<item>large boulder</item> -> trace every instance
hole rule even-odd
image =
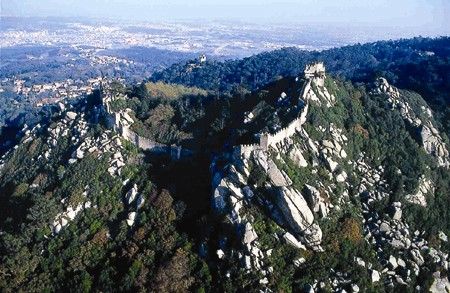
[[[410,251],[410,253],[414,262],[419,266],[423,265],[425,261],[420,252],[418,249],[414,249]]]
[[[77,117],[77,113],[70,111],[69,110],[66,114],[66,118],[69,120],[73,120]]]
[[[243,238],[243,243],[245,244],[249,244],[251,243],[258,238],[258,237],[254,229],[251,224],[247,222],[245,225],[244,229]]]
[[[341,173],[336,176],[336,181],[341,183],[346,181],[347,177],[347,173],[344,171],[341,172]]]
[[[137,213],[135,212],[130,212],[128,215],[128,217],[126,221],[128,226],[131,226],[129,227],[133,226],[136,218]]]
[[[293,188],[289,187],[280,187],[276,189],[277,204],[283,215],[286,220],[291,228],[297,233],[301,233],[313,223],[314,218],[313,214],[304,198],[298,191]]]
[[[135,199],[138,192],[136,183],[127,193],[125,197],[126,201],[126,202],[128,205],[132,203]]]
[[[381,277],[380,278],[380,273],[376,270],[372,270],[371,273],[371,277],[372,283],[378,282],[379,281]]]
[[[288,155],[289,155],[289,157],[296,165],[300,167],[304,167],[308,166],[308,164],[301,152],[298,148],[294,146],[290,151]]]
[[[427,153],[432,155],[436,157],[439,165],[449,167],[450,163],[449,162],[449,153],[443,140],[438,131],[432,125],[429,127],[424,125],[421,130],[420,135],[421,133],[422,143],[424,148]]]
[[[332,150],[334,149],[334,145],[332,141],[327,140],[323,140],[322,143],[323,147],[328,148]]]
[[[214,195],[213,201],[213,205],[216,210],[220,213],[221,213],[225,212],[227,205],[227,200],[229,197],[230,192],[228,188],[225,183],[225,182],[224,178],[222,181],[214,190],[213,197]]]
[[[401,220],[402,214],[401,203],[399,202],[394,202],[391,207],[391,213],[392,219],[397,220],[397,221]]]
[[[447,276],[445,276],[441,277],[441,273],[439,272],[435,272],[433,275],[434,279],[433,283],[431,286],[429,291],[433,293],[442,292],[450,292],[450,283]]]
[[[321,199],[319,190],[318,190],[313,186],[306,184],[305,185],[303,192],[304,190],[304,196],[307,201],[308,204],[311,209],[316,212],[318,211],[320,200]]]
[[[139,209],[144,205],[145,201],[145,199],[143,195],[141,193],[136,201],[136,208]]]
[[[392,255],[391,254],[388,261],[389,263],[389,267],[390,265],[391,269],[395,270],[398,267],[398,263],[396,258]]]
[[[305,241],[306,244],[311,247],[315,247],[320,245],[322,238],[322,232],[320,227],[318,224],[314,223],[304,231],[304,233],[303,237]]]
[[[292,184],[292,182],[288,176],[278,169],[278,168],[275,163],[271,160],[269,160],[268,163],[268,168],[267,173],[270,180],[273,186],[288,186]]]
[[[304,196],[311,210],[312,210],[317,213],[322,217],[326,217],[328,215],[329,209],[329,205],[321,195],[321,193],[313,186],[306,184],[305,185],[304,192]]]
[[[64,111],[65,109],[65,105],[63,103],[59,102],[58,105],[58,106],[60,110],[60,111]]]
[[[326,162],[328,169],[332,172],[334,172],[338,165],[338,163],[334,161],[329,157],[325,157]]]
[[[413,194],[407,194],[405,198],[408,202],[420,205],[424,207],[428,206],[427,205],[427,201],[426,196],[428,193],[432,193],[434,190],[433,184],[431,180],[426,178],[425,175],[422,175],[419,182],[419,186],[417,192]]]
[[[287,243],[298,249],[306,250],[306,247],[290,233],[288,232],[286,232],[283,236],[283,237],[286,242]]]

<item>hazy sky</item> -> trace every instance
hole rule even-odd
[[[282,0],[221,0],[217,1],[209,0],[0,0],[2,10],[1,14],[11,16],[77,16],[118,18],[153,21],[166,21],[195,19],[212,20],[239,20],[247,22],[260,22],[341,23],[351,25],[369,25],[411,27],[424,27],[445,34],[449,34],[450,22],[450,0]]]

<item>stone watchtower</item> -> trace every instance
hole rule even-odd
[[[326,76],[325,73],[325,67],[323,63],[324,62],[316,62],[307,65],[304,71],[304,75],[306,79],[312,79],[316,85],[320,86],[324,86],[324,81]]]

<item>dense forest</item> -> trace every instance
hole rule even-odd
[[[448,149],[448,107],[450,38],[430,39],[416,38],[351,46],[319,52],[309,52],[288,48],[233,61],[177,64],[153,75],[150,80],[131,86],[117,82],[88,96],[48,107],[29,118],[29,127],[2,127],[0,138],[5,155],[0,159],[0,291],[138,292],[312,292],[409,292],[428,289],[435,280],[434,272],[447,276],[450,244],[444,235],[450,235],[450,174],[447,167],[438,164],[434,153],[426,153],[421,136],[422,125],[435,125]],[[280,180],[305,195],[305,209],[315,200],[306,197],[314,184],[322,205],[319,210],[312,209],[311,216],[321,228],[321,250],[292,245],[285,237],[290,229],[285,211],[273,209],[280,204],[275,192]],[[238,145],[258,142],[262,133],[276,133],[291,123],[307,103],[309,108],[302,130],[264,152],[257,149],[249,159],[235,158]],[[111,118],[126,113],[133,123],[129,128],[140,136],[167,146],[181,146],[192,151],[191,156],[175,159],[169,154],[140,149],[109,122]],[[242,189],[241,215],[257,234],[258,247],[243,243],[249,228],[216,208],[214,197],[228,186],[233,191]],[[423,123],[417,128],[394,106],[390,96],[375,81],[381,75],[399,88],[397,99],[408,104],[408,111]],[[314,60],[324,60],[327,72],[322,84],[311,82],[309,101],[302,98],[309,79],[303,75],[304,65]],[[422,188],[424,178],[430,181],[434,191],[425,194],[426,207],[412,202],[407,198]],[[410,242],[408,249],[391,245],[399,234]],[[244,255],[256,250],[263,267],[259,268]],[[293,149],[300,150],[304,164],[299,164],[291,155]],[[393,230],[379,232],[381,222]],[[418,256],[412,254],[417,245],[422,245]],[[391,210],[400,204],[400,216]],[[276,181],[269,169],[278,170]],[[338,145],[338,155],[331,154]],[[374,282],[374,271],[380,274]],[[440,252],[447,255],[442,262]]]
[[[176,83],[208,89],[218,94],[229,93],[235,93],[242,87],[251,91],[259,88],[281,77],[296,76],[304,70],[305,65],[313,61],[319,60],[327,64],[327,70],[337,76],[357,82],[371,82],[378,76],[384,76],[393,84],[401,88],[408,88],[421,94],[431,106],[446,123],[445,128],[448,135],[450,128],[450,115],[449,111],[450,97],[450,37],[444,37],[435,39],[417,38],[392,41],[382,41],[365,44],[359,44],[321,51],[305,51],[294,48],[285,48],[270,52],[263,53],[239,60],[235,60],[223,62],[208,62],[204,65],[192,69],[190,63],[184,64],[175,64],[165,70],[153,74],[150,80]]]

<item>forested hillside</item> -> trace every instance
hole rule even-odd
[[[35,123],[5,130],[0,134],[15,138],[4,144],[5,154],[0,157],[0,291],[140,292],[443,292],[450,290],[449,274],[450,230],[450,163],[447,110],[443,105],[448,101],[448,39],[417,39],[352,46],[320,52],[285,49],[227,62],[192,62],[176,65],[153,76],[151,80],[129,87],[117,81],[88,96],[56,104],[41,112]]]
[[[187,64],[176,64],[163,71],[153,74],[150,80],[176,83],[208,89],[221,93],[237,93],[242,86],[248,90],[254,90],[281,77],[295,76],[302,72],[307,63],[318,60],[325,62],[328,71],[340,77],[348,79],[354,82],[368,82],[379,76],[384,76],[393,84],[401,88],[408,88],[421,94],[435,111],[444,119],[447,135],[450,128],[450,115],[449,111],[450,97],[450,37],[444,37],[436,39],[418,38],[393,41],[383,41],[372,43],[354,45],[322,51],[304,51],[294,48],[287,48],[260,54],[240,60],[221,62],[209,62],[193,69]]]

